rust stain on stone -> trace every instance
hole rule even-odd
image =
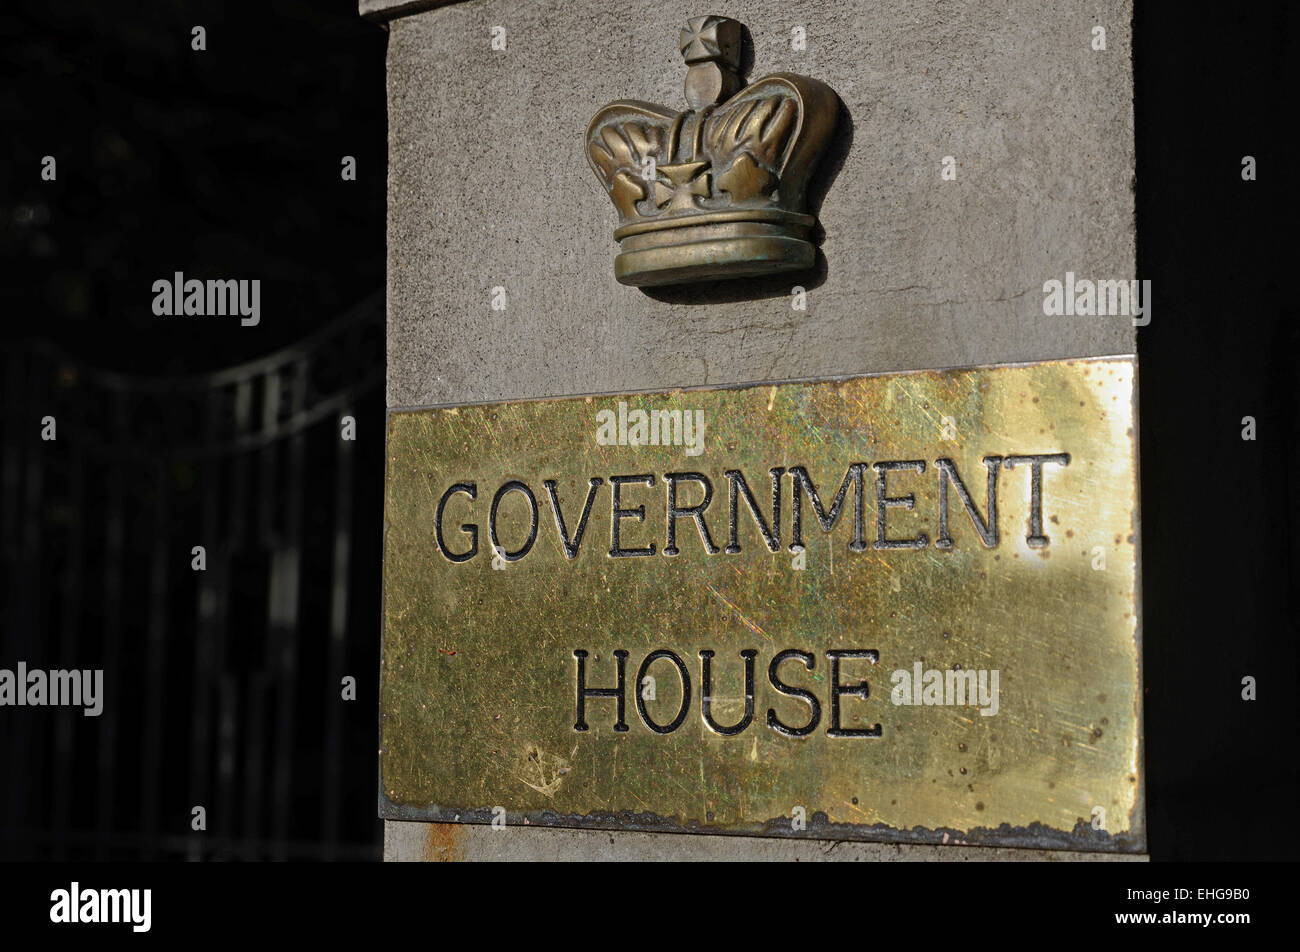
[[[457,862],[465,860],[465,852],[462,841],[463,827],[453,823],[429,823],[427,826],[425,860],[431,862]]]

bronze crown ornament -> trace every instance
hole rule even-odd
[[[638,286],[667,285],[810,269],[816,252],[808,236],[816,220],[804,210],[808,180],[834,129],[838,106],[836,94],[817,79],[777,72],[740,88],[741,24],[720,16],[693,17],[680,33],[680,48],[686,64],[685,98],[689,108],[682,113],[641,101],[616,101],[599,110],[588,127],[586,139],[589,164],[607,190],[620,218],[614,236],[622,248],[615,260],[615,277],[623,284]]]

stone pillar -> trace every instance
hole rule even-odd
[[[1040,0],[815,4],[738,0],[718,11],[695,3],[579,0],[469,0],[459,3],[360,0],[361,13],[388,26],[388,406],[407,407],[848,375],[1136,352],[1132,318],[1045,316],[1044,283],[1068,273],[1123,280],[1135,275],[1133,92],[1129,0],[1102,0],[1085,11]],[[834,89],[842,102],[837,129],[810,194],[823,232],[817,270],[807,280],[807,310],[792,310],[790,282],[755,281],[642,291],[614,280],[614,210],[586,164],[584,133],[596,109],[617,98],[680,104],[683,72],[676,33],[689,17],[718,12],[746,24],[755,77],[782,70],[814,77]],[[496,839],[489,828],[387,822],[385,858],[818,858],[830,843],[661,834],[526,829]],[[829,858],[917,859],[1056,855],[1033,851],[843,843]]]

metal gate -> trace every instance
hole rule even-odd
[[[0,707],[0,760],[6,775],[0,794],[0,858],[372,859],[380,856],[381,825],[374,817],[375,708],[382,515],[384,323],[382,294],[376,294],[292,348],[219,372],[182,378],[129,377],[96,369],[46,345],[7,346],[0,367],[0,563],[3,567],[0,668],[104,669],[103,714],[88,718],[81,708]],[[356,678],[355,701],[343,699],[343,678]],[[197,830],[196,807],[203,808],[206,829]]]

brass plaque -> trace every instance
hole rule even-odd
[[[1145,848],[1142,793],[1134,359],[1121,357],[714,389],[395,411],[388,416],[381,689],[380,815],[392,818],[1139,851]]]

